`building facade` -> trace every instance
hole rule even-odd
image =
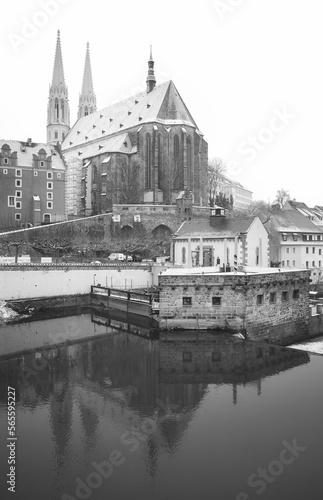
[[[173,237],[172,242],[172,261],[186,267],[201,267],[220,266],[230,270],[233,266],[246,265],[256,267],[269,267],[269,246],[268,233],[258,217],[238,218],[226,217],[226,211],[219,207],[211,207],[209,219],[184,221]]]
[[[243,210],[247,208],[252,203],[253,199],[252,197],[253,193],[249,190],[244,187],[238,182],[234,181],[223,175],[218,175],[217,180],[217,185],[216,187],[217,195],[223,194],[228,200],[232,199],[233,203],[233,209],[238,210]]]
[[[192,193],[193,201],[196,205],[207,205],[207,164],[208,148],[207,143],[172,81],[157,85],[154,73],[154,63],[151,52],[148,64],[147,86],[145,91],[101,110],[96,110],[96,99],[94,95],[89,49],[87,45],[82,90],[79,100],[78,120],[73,127],[69,130],[67,90],[64,78],[60,38],[58,33],[52,84],[49,97],[47,134],[48,142],[61,142],[67,166],[66,181],[66,207],[68,215],[92,215],[111,211],[114,204],[174,204],[180,192]]]
[[[8,141],[0,140],[0,229],[7,229],[11,228],[65,220],[65,166],[58,147],[33,142],[29,138],[26,142],[20,141]]]

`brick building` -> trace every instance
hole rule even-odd
[[[44,223],[61,221],[65,219],[65,166],[58,147],[33,142],[29,139],[25,141],[8,141],[0,140],[0,228],[5,229],[30,225],[37,225]]]
[[[113,204],[173,204],[181,192],[191,192],[196,205],[207,205],[207,168],[208,146],[202,134],[172,81],[157,85],[154,73],[154,63],[151,52],[148,64],[147,86],[146,90],[101,110],[96,110],[96,100],[93,87],[89,49],[87,45],[82,90],[79,102],[78,119],[73,127],[69,128],[69,109],[67,88],[64,77],[60,36],[58,31],[53,77],[49,95],[47,129],[48,142],[62,142],[62,150],[67,164],[66,181],[67,215],[87,215],[111,212]]]
[[[310,282],[310,272],[306,270],[284,271],[272,268],[263,269],[257,272],[253,269],[235,273],[216,273],[213,268],[207,268],[197,269],[170,269],[164,272],[159,277],[160,295],[160,329],[221,329],[242,332],[251,340],[265,340],[278,344],[288,344],[308,337],[310,328],[309,290]]]

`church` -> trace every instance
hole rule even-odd
[[[194,205],[207,206],[207,173],[208,145],[173,82],[169,81],[157,85],[154,70],[154,62],[151,48],[147,71],[146,90],[98,111],[93,86],[89,45],[87,45],[82,88],[79,98],[78,119],[71,128],[67,86],[65,82],[60,35],[58,31],[52,84],[49,92],[47,130],[47,140],[50,145],[59,143],[67,165],[66,178],[66,211],[68,216],[92,215],[110,212],[114,204],[152,204],[167,205],[176,203],[176,199],[186,193],[192,196]]]

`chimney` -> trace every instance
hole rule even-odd
[[[215,221],[225,219],[226,215],[226,212],[224,208],[220,207],[211,207],[210,210],[210,225],[212,226],[214,226],[218,223]]]

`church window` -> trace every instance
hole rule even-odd
[[[174,135],[174,160],[172,178],[172,185],[175,190],[181,189],[180,176],[180,159],[179,140],[178,135]]]
[[[64,122],[64,114],[65,110],[64,105],[64,100],[61,100],[61,117]]]
[[[190,136],[189,138],[188,136],[186,141],[187,151],[187,186],[190,191],[192,188],[192,144]]]
[[[157,142],[158,148],[157,154],[158,156],[158,186],[160,190],[162,186],[162,177],[163,173],[162,166],[162,160],[161,141],[161,135],[159,134],[157,139],[158,143]]]
[[[87,116],[89,114],[88,111],[88,107],[86,106],[85,105],[84,116]]]
[[[58,132],[56,129],[54,135],[55,133],[55,139],[58,139]]]
[[[59,116],[59,105],[57,97],[55,100],[55,119],[58,120]]]
[[[151,189],[152,185],[151,158],[151,138],[150,134],[146,134],[146,164],[145,179],[146,189]]]

